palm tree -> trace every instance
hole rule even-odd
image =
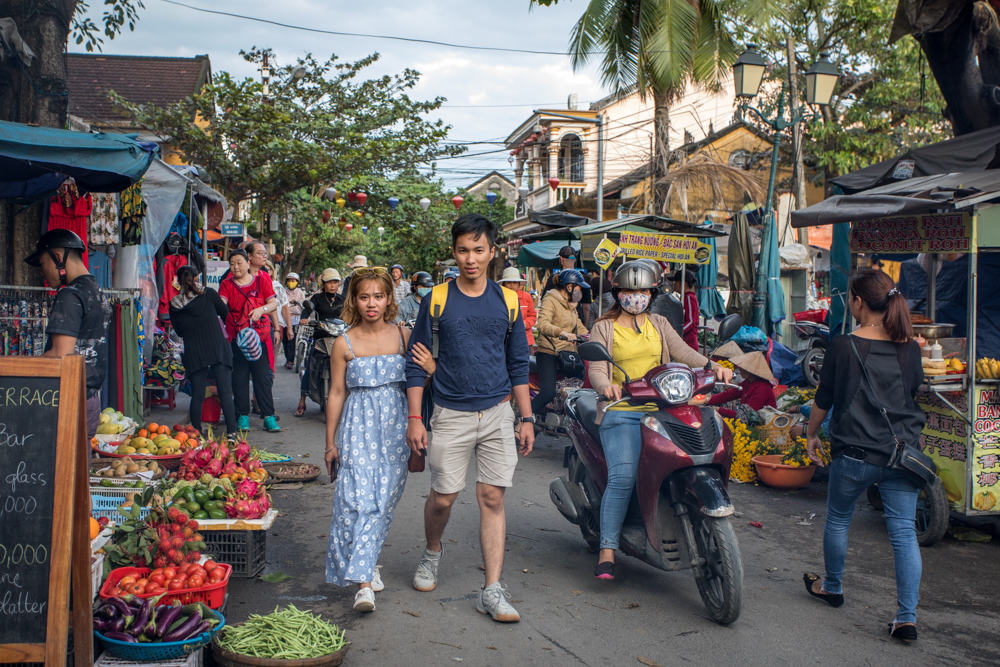
[[[580,69],[599,56],[603,83],[617,95],[638,91],[643,98],[651,94],[654,101],[655,161],[657,176],[667,173],[669,158],[669,106],[682,94],[687,83],[693,82],[717,91],[730,72],[730,67],[738,56],[738,48],[726,22],[739,16],[754,16],[760,21],[769,3],[765,0],[589,0],[588,6],[571,33],[569,51],[574,69]],[[559,0],[531,0],[542,5],[553,4]]]

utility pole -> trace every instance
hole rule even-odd
[[[795,209],[798,210],[807,207],[805,177],[804,168],[803,131],[800,124],[794,124],[792,128],[793,134],[793,165]],[[787,38],[789,87],[790,93],[790,103],[793,117],[799,106],[799,101],[797,83],[797,70],[795,54],[795,45],[793,36],[788,33]],[[798,242],[803,245],[809,247],[808,228],[803,227],[798,230]]]

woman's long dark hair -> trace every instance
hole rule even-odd
[[[200,295],[205,293],[198,283],[196,279],[199,274],[196,268],[190,265],[186,265],[178,269],[176,276],[180,288],[180,292],[184,295]]]
[[[885,330],[890,339],[896,342],[907,342],[913,338],[913,332],[909,308],[905,298],[898,289],[891,277],[879,270],[863,270],[850,277],[849,290],[851,297],[858,296],[872,312],[883,313],[883,322]]]

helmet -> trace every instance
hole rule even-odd
[[[563,286],[571,284],[576,284],[582,286],[586,285],[586,282],[579,271],[568,269],[569,270],[564,270],[557,274],[556,280],[557,284]]]
[[[394,269],[400,269],[401,273],[404,269],[402,265],[399,264],[395,264],[390,267],[390,271]]]
[[[78,250],[81,254],[86,251],[86,246],[80,237],[72,231],[65,229],[55,229],[47,232],[40,237],[36,243],[36,251],[23,260],[31,266],[40,267],[40,259],[43,254],[53,249],[60,248]],[[57,266],[60,262],[56,262]]]
[[[613,288],[629,290],[636,290],[645,289],[656,290],[658,283],[658,274],[645,260],[634,260],[626,262],[616,271],[612,282]]]
[[[428,272],[418,271],[413,274],[410,281],[412,288],[415,289],[418,287],[434,287],[434,282],[432,277]]]
[[[444,279],[454,278],[458,278],[460,275],[460,270],[454,267],[451,267],[445,271],[444,275]]]
[[[291,272],[286,275],[286,280],[294,280],[298,281],[300,280],[300,276],[296,273],[295,272]]]
[[[323,270],[320,276],[320,282],[324,283],[332,281],[340,281],[341,277],[340,273],[336,269],[330,268]]]

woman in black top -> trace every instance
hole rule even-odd
[[[217,393],[222,406],[226,427],[226,434],[236,436],[237,424],[232,385],[232,350],[223,333],[220,322],[226,318],[230,310],[216,291],[210,288],[203,290],[197,282],[198,270],[188,265],[180,268],[176,275],[181,292],[171,300],[169,306],[171,321],[175,329],[184,342],[182,361],[187,376],[191,383],[190,417],[192,426],[201,431],[202,410],[210,368],[216,381]]]
[[[860,326],[850,335],[835,337],[828,347],[807,432],[807,447],[811,459],[821,466],[823,446],[817,434],[831,407],[833,411],[830,429],[831,457],[827,512],[824,534],[825,579],[809,572],[804,577],[808,592],[836,607],[843,605],[842,580],[850,524],[857,498],[877,482],[885,509],[885,516],[895,561],[898,609],[889,634],[905,641],[918,638],[915,623],[922,564],[915,532],[915,518],[918,488],[906,475],[886,467],[895,445],[891,431],[879,409],[884,406],[899,442],[918,443],[925,418],[914,397],[923,379],[919,348],[913,337],[907,302],[886,273],[869,270],[853,275],[850,282],[850,311]],[[871,382],[866,381],[858,362],[859,357]]]
[[[345,298],[343,294],[338,293],[341,283],[341,277],[337,269],[327,268],[320,275],[321,290],[308,299],[312,304],[318,320],[331,320],[340,319],[342,312]],[[313,349],[309,349],[304,365],[305,370],[302,375],[300,383],[300,401],[294,414],[297,418],[303,416],[306,410],[306,398],[309,393],[309,366]]]

